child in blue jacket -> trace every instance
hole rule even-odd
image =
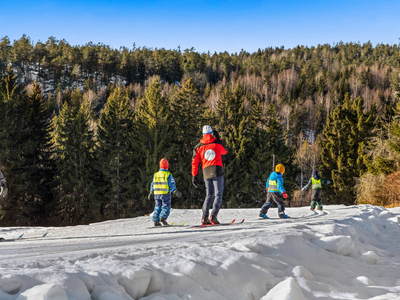
[[[153,221],[155,226],[160,226],[162,225],[167,226],[169,225],[166,220],[170,214],[171,204],[171,194],[178,197],[182,197],[182,193],[176,189],[175,181],[172,175],[168,170],[169,164],[167,160],[164,157],[160,162],[160,170],[154,174],[153,180],[151,184],[150,190],[150,194],[148,195],[148,199],[151,200],[151,195],[154,194],[155,204],[155,209],[153,215]]]
[[[281,163],[276,166],[276,172],[272,172],[269,177],[266,184],[267,195],[267,199],[265,204],[261,208],[259,215],[259,217],[266,219],[268,218],[267,215],[268,210],[274,201],[278,206],[278,214],[280,218],[289,218],[285,213],[284,203],[283,202],[288,196],[286,191],[283,186],[283,176],[285,169]]]

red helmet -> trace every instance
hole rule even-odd
[[[160,169],[164,169],[168,170],[169,166],[169,165],[168,161],[164,158],[162,160],[161,158],[159,165],[160,165]]]

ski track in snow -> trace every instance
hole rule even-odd
[[[53,228],[33,227],[20,227],[0,228],[0,236],[11,240],[24,233],[22,240],[0,242],[0,300],[73,300],[95,300],[144,299],[148,300],[231,299],[293,300],[316,299],[371,299],[375,300],[400,299],[400,208],[388,209],[368,205],[350,206],[324,206],[324,211],[311,212],[308,207],[296,208],[286,208],[286,213],[293,218],[285,220],[278,219],[277,208],[270,209],[267,220],[258,220],[259,209],[221,209],[219,216],[220,221],[225,222],[245,220],[244,224],[201,228],[190,228],[201,221],[201,210],[172,210],[168,221],[178,225],[186,221],[186,226],[148,229],[153,224],[150,217],[142,217],[103,222],[89,225]],[[40,238],[47,231],[47,237]]]

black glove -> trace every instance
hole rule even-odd
[[[193,176],[192,179],[192,183],[197,189],[199,182],[198,177],[197,176]]]
[[[215,130],[213,130],[213,136],[219,140],[221,139],[219,133]]]
[[[151,191],[148,196],[148,200],[150,201],[151,200],[151,196],[155,193],[152,191]]]
[[[179,198],[182,197],[182,193],[180,191],[176,190],[175,189],[172,193],[173,195]]]

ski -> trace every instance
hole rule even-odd
[[[244,219],[240,222],[235,223],[235,219],[230,222],[226,223],[215,224],[201,225],[197,225],[189,227],[190,228],[204,228],[216,226],[223,226],[234,225],[238,225],[243,223],[245,219]]]
[[[300,216],[302,217],[289,217],[289,216],[286,218],[269,218],[271,217],[263,218],[259,217],[258,220],[279,220],[283,219],[281,220],[290,219],[300,219],[305,217],[305,215]]]
[[[192,226],[191,228],[202,228],[214,226],[226,225],[230,225],[234,223],[235,221],[235,219],[232,220],[232,221],[228,223],[212,224],[205,224]]]
[[[36,237],[32,237],[24,238],[24,233],[19,236],[19,237],[12,239],[8,239],[0,237],[0,242],[9,242],[22,240],[26,240],[37,239],[42,238],[47,236],[48,232],[45,233],[41,236]]]
[[[18,238],[12,239],[7,239],[0,237],[0,240],[1,242],[6,241],[13,241],[21,239],[23,237],[24,233],[22,233]]]
[[[185,222],[179,225],[177,224],[175,225],[173,221],[170,225],[166,225],[158,226],[147,227],[147,229],[163,228],[176,227],[185,227],[185,223],[187,222]]]

